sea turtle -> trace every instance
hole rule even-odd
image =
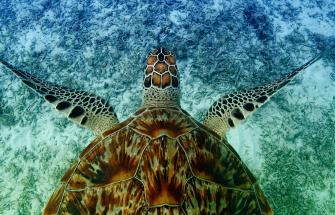
[[[0,61],[32,89],[43,96],[45,100],[70,119],[96,133],[97,137],[88,145],[64,175],[59,186],[52,195],[43,212],[45,214],[244,214],[273,214],[270,206],[255,178],[225,137],[225,133],[239,123],[269,100],[271,96],[288,83],[300,72],[321,58],[320,54],[283,78],[267,85],[232,93],[222,97],[210,107],[203,123],[198,122],[180,107],[180,85],[175,56],[164,48],[158,48],[149,53],[146,62],[143,85],[144,90],[142,106],[126,120],[120,123],[112,107],[101,98],[87,92],[64,87],[44,81],[24,71],[18,69],[4,60]]]

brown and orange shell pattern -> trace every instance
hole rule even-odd
[[[106,131],[92,142],[82,153],[79,160],[73,164],[63,177],[60,186],[53,194],[44,210],[44,214],[196,214],[233,214],[247,215],[251,214],[268,215],[273,213],[264,195],[253,176],[229,143],[196,121],[184,111],[177,107],[153,108],[142,108],[127,120]]]
[[[178,88],[179,83],[178,80],[177,71],[176,60],[172,53],[163,48],[155,49],[149,54],[146,63],[147,63],[145,71],[144,83],[144,87],[147,88],[154,87],[160,89],[164,89],[169,87]]]

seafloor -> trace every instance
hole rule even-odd
[[[189,1],[183,0],[167,1],[118,1],[96,0],[77,1],[71,0],[2,0],[0,4],[0,57],[44,79],[67,86],[83,89],[109,99],[115,108],[119,118],[124,120],[141,105],[141,82],[146,54],[154,47],[163,45],[175,53],[182,81],[182,107],[200,121],[213,101],[231,90],[249,88],[270,82],[283,76],[335,42],[335,2],[331,0],[231,1]],[[228,134],[229,140],[259,180],[277,215],[328,215],[335,214],[335,67],[334,52],[309,68],[243,124]],[[56,113],[38,96],[26,87],[5,68],[0,66],[0,214],[39,214],[66,169],[93,137],[91,132],[81,128]]]

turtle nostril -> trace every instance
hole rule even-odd
[[[159,61],[163,61],[164,59],[164,54],[160,53],[159,55],[158,53],[158,57]]]

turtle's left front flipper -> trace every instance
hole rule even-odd
[[[24,71],[18,69],[6,61],[0,59],[0,62],[13,72],[17,76],[21,79],[23,83],[44,97],[47,102],[56,108],[56,110],[67,116],[70,120],[92,130],[97,134],[101,133],[112,126],[118,123],[117,117],[112,107],[105,101],[99,97],[83,91],[70,89],[66,87],[64,87],[48,82],[42,80]]]
[[[317,61],[323,56],[331,50],[335,48],[333,45],[332,47],[321,53],[309,61],[298,68],[294,70],[285,77],[272,83],[249,90],[239,91],[224,96],[220,98],[210,107],[204,120],[204,125],[210,128],[222,137],[224,136],[227,131],[231,128],[235,127],[238,123],[242,122],[251,114],[268,101],[270,97],[280,90],[283,86],[287,85],[295,76],[308,67]]]

